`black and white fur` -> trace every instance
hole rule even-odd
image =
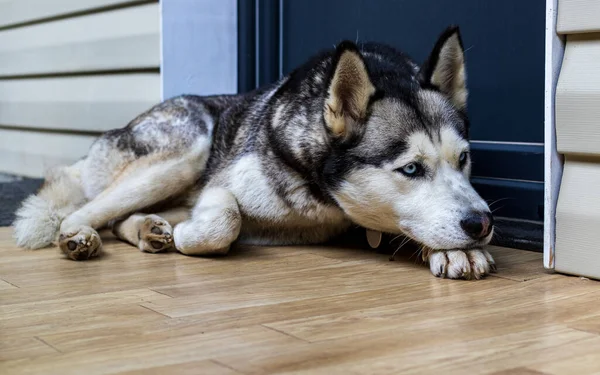
[[[185,96],[169,99],[134,119],[127,127],[107,132],[93,144],[87,156],[73,165],[53,171],[38,194],[27,199],[17,214],[14,236],[21,247],[42,248],[55,241],[69,258],[79,260],[98,255],[102,243],[96,230],[109,225],[117,236],[145,251],[158,252],[173,246],[184,255],[225,254],[233,242],[260,244],[309,244],[323,242],[346,231],[352,223],[388,233],[404,234],[423,245],[433,274],[453,278],[480,278],[495,268],[493,258],[480,247],[488,244],[494,232],[489,208],[469,184],[470,167],[466,105],[467,95],[463,48],[458,28],[449,28],[440,38],[426,63],[420,67],[396,49],[381,44],[344,42],[332,50],[323,52],[278,82],[245,95],[203,97]]]

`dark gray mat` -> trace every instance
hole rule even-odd
[[[41,179],[32,179],[24,178],[22,179],[17,179],[13,181],[4,182],[0,182],[0,227],[5,226],[10,226],[14,219],[14,213],[24,199],[31,194],[36,192],[42,184],[43,180]]]

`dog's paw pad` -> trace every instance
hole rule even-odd
[[[60,234],[58,242],[59,247],[64,254],[69,258],[73,260],[86,260],[96,256],[99,254],[101,247],[101,242],[100,237],[94,229],[86,226],[79,227],[81,228],[63,233]]]
[[[436,251],[431,253],[429,257],[429,263],[431,272],[437,277],[456,279],[480,279],[492,272],[496,272],[496,266],[492,257],[487,251],[475,249],[466,251],[460,250]]]
[[[140,228],[139,235],[139,249],[146,252],[155,253],[167,250],[173,246],[173,230],[169,223],[165,220],[156,215],[147,215],[144,220]]]

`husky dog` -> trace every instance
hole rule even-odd
[[[352,224],[387,233],[402,234],[423,245],[433,275],[452,278],[480,278],[496,269],[491,255],[482,248],[493,236],[493,218],[487,205],[469,183],[471,164],[468,139],[467,98],[464,52],[458,27],[450,27],[442,34],[425,64],[419,67],[403,53],[382,44],[343,42],[333,49],[320,54],[274,84],[247,94],[202,97],[187,95],[169,99],[137,117],[124,128],[106,132],[91,147],[86,158],[51,173],[39,193],[26,199],[18,212],[14,227],[17,244],[27,248],[46,247],[56,240],[64,255],[78,261],[99,255],[102,242],[96,230],[109,225],[117,237],[147,252],[159,252],[174,246],[181,253],[191,255],[226,254],[233,242],[256,244],[311,244],[323,242],[346,231]]]

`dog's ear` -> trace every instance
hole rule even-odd
[[[464,51],[460,32],[458,26],[451,26],[441,35],[436,44],[428,59],[422,67],[419,76],[421,83],[426,86],[430,85],[435,87],[450,98],[451,102],[460,110],[466,110],[467,102],[467,95]]]
[[[324,114],[325,123],[330,132],[334,137],[344,139],[351,137],[358,127],[366,118],[370,101],[376,90],[370,79],[364,59],[357,47],[354,43],[346,41],[337,46],[334,57],[325,101]]]

